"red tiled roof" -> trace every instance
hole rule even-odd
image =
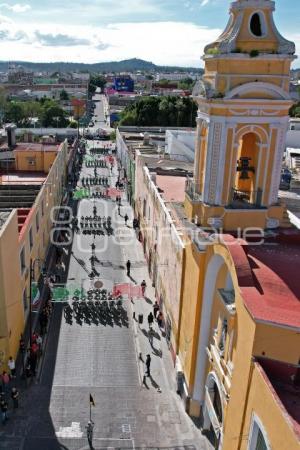
[[[28,143],[18,143],[14,149],[14,152],[27,151],[40,151],[38,152],[45,151],[56,152],[59,150],[60,144],[56,144]]]
[[[162,189],[161,195],[163,199],[167,202],[184,202],[185,196],[185,190],[186,178],[178,176],[172,176],[156,175],[156,184],[161,191]]]
[[[300,389],[295,385],[293,381],[297,375],[297,373],[300,369],[293,365],[279,361],[269,360],[265,358],[258,358],[258,362],[255,363],[262,374],[265,380],[272,390],[275,396],[275,398],[280,405],[284,415],[287,412],[293,428],[298,438],[300,439]]]
[[[0,175],[1,184],[6,185],[12,184],[13,185],[39,185],[43,184],[46,179],[47,175],[42,172],[36,172],[16,171],[7,175],[5,174]]]
[[[285,326],[300,328],[300,283],[299,279],[300,275],[300,245],[292,241],[290,244],[286,242],[276,242],[270,243],[266,242],[261,245],[242,245],[238,243],[235,245],[227,245],[234,262],[238,279],[245,305],[254,319]]]

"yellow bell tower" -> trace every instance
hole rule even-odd
[[[278,193],[281,175],[282,160],[289,117],[288,112],[292,103],[289,95],[290,73],[290,66],[295,57],[295,45],[282,37],[274,24],[273,17],[276,2],[269,0],[238,0],[231,4],[229,21],[225,30],[215,42],[206,46],[204,51],[205,71],[202,81],[197,84],[194,91],[194,97],[199,107],[197,121],[197,135],[195,156],[194,179],[188,180],[185,206],[188,217],[203,226],[211,226],[229,231],[245,227],[276,228],[283,224],[284,209],[278,202]]]

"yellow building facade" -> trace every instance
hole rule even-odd
[[[294,58],[295,46],[280,35],[273,21],[275,2],[267,0],[242,0],[231,3],[229,23],[220,38],[205,48],[205,72],[203,80],[196,88],[194,95],[199,106],[194,174],[194,179],[187,182],[185,210],[190,220],[199,225],[198,232],[190,236],[190,244],[186,245],[178,346],[178,365],[182,371],[186,404],[190,414],[201,417],[203,432],[209,435],[216,449],[231,450],[297,450],[300,445],[300,423],[299,406],[300,336],[300,288],[297,282],[297,269],[300,263],[300,233],[292,228],[286,217],[284,206],[277,202],[290,103],[289,78],[290,65]]]
[[[0,354],[2,367],[5,367],[9,356],[16,357],[19,347],[20,336],[24,329],[25,321],[28,316],[30,308],[29,302],[30,282],[30,260],[41,260],[40,264],[35,266],[34,277],[37,281],[46,257],[50,241],[50,235],[53,225],[53,208],[60,206],[66,179],[66,170],[68,158],[68,145],[66,140],[60,145],[56,145],[55,157],[44,172],[44,178],[41,182],[41,167],[36,165],[36,170],[31,170],[30,179],[25,182],[29,184],[36,184],[37,192],[34,202],[30,208],[13,208],[10,213],[6,216],[0,229]],[[28,175],[27,167],[21,167],[13,176],[19,175],[19,180]],[[28,153],[31,159],[37,158],[34,150]],[[28,151],[24,152],[22,148],[21,153],[27,155]],[[34,172],[38,172],[36,182]],[[11,186],[17,183],[10,180]]]

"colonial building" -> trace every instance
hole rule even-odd
[[[30,311],[30,260],[40,262],[34,266],[33,280],[38,280],[44,262],[47,256],[55,212],[55,208],[59,206],[65,193],[65,185],[67,177],[67,166],[74,156],[74,149],[68,148],[67,141],[60,144],[55,142],[49,143],[47,139],[40,143],[15,143],[14,128],[8,130],[9,136],[7,152],[2,151],[0,161],[0,365],[5,365],[9,356],[15,357],[19,348],[19,339]]]
[[[226,29],[219,39],[205,48],[205,71],[202,82],[196,87],[195,98],[199,106],[194,180],[190,184],[191,195],[186,199],[186,209],[190,218],[204,226],[211,225],[228,230],[244,227],[276,228],[285,223],[284,209],[278,202],[278,192],[285,141],[289,118],[288,112],[292,103],[289,94],[290,64],[294,59],[295,46],[280,35],[273,21],[274,2],[269,0],[240,0],[232,3],[230,11],[230,19]]]
[[[199,106],[194,171],[194,180],[188,180],[184,209],[176,208],[181,221],[189,220],[196,228],[186,229],[191,244],[186,246],[179,330],[177,365],[182,377],[180,389],[190,415],[201,416],[203,432],[208,434],[216,449],[231,450],[295,450],[299,448],[300,424],[299,403],[300,333],[300,291],[298,277],[300,262],[300,233],[290,225],[284,206],[277,201],[290,105],[289,84],[290,65],[294,58],[295,46],[280,35],[273,21],[274,2],[269,0],[241,0],[231,3],[229,23],[221,37],[204,49],[205,72],[202,84],[198,84],[195,98]]]

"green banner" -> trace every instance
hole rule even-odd
[[[86,291],[83,289],[79,288],[76,284],[68,283],[64,285],[53,284],[51,288],[52,297],[51,301],[55,303],[64,303],[68,302],[73,301],[73,297],[77,297],[80,299],[86,296]]]

